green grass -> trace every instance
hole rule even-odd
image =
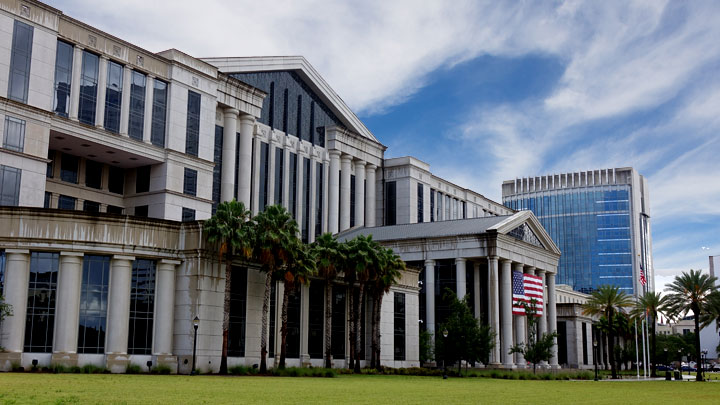
[[[452,378],[445,380],[439,377],[352,375],[341,375],[336,378],[322,378],[183,376],[151,375],[0,373],[0,403],[213,403],[389,403],[393,404],[414,403],[502,403],[565,404],[588,403],[664,403],[669,400],[682,398],[683,403],[712,403],[720,397],[720,383],[603,381],[526,381],[477,378]]]

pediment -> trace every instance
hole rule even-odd
[[[501,234],[505,234],[519,240],[549,251],[559,254],[561,253],[559,249],[535,215],[530,211],[520,211],[501,222],[487,229],[494,230]]]

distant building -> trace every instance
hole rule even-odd
[[[648,186],[645,178],[632,168],[616,168],[531,177],[505,181],[502,186],[503,203],[514,210],[530,210],[536,215],[562,252],[558,270],[558,284],[566,284],[578,291],[589,293],[605,284],[613,285],[630,294],[638,294],[641,290],[640,277],[641,265],[645,270],[648,290],[654,290]]]

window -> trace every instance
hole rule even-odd
[[[386,185],[385,208],[385,212],[386,218],[385,225],[396,225],[396,182],[387,182]]]
[[[212,196],[213,203],[212,206],[212,214],[215,214],[218,205],[221,199],[222,175],[222,155],[223,133],[223,127],[215,125],[214,150],[214,162],[213,173]],[[236,193],[232,195],[238,195]],[[236,169],[235,173],[237,173]]]
[[[197,189],[197,171],[189,168],[184,168],[184,172],[183,193],[188,195],[195,196]]]
[[[301,290],[298,289],[290,294],[287,311],[287,329],[286,352],[287,358],[299,358],[300,354],[300,345],[301,301]]]
[[[44,203],[43,207],[46,208],[51,208],[51,203],[52,193],[46,191],[44,197]]]
[[[53,178],[54,176],[54,172],[56,156],[56,151],[52,150],[48,150],[48,160],[50,160],[47,164],[46,177],[49,178]]]
[[[347,341],[346,326],[346,290],[344,286],[335,284],[333,287],[332,294],[333,292],[332,318],[331,323],[332,327],[331,340],[331,349],[333,358],[338,359],[345,359],[345,342]]]
[[[132,71],[131,76],[130,97],[128,131],[129,137],[136,140],[143,141],[144,116],[146,87],[146,76],[140,72]]]
[[[78,353],[88,353],[99,354],[104,353],[105,343],[107,311],[110,261],[110,256],[100,256],[86,255],[83,260],[83,270],[79,317]]]
[[[149,192],[150,182],[151,166],[144,166],[136,168],[136,193]]]
[[[152,114],[151,137],[151,143],[157,146],[164,147],[165,143],[166,111],[167,113],[167,83],[156,79],[154,81]]]
[[[234,356],[243,357],[245,353],[246,307],[247,309],[247,269],[235,267],[232,270],[230,293],[230,306],[228,336],[228,356]],[[272,347],[272,340],[270,344]]]
[[[289,155],[289,165],[288,169],[289,175],[288,182],[289,180],[288,208],[293,218],[296,218],[297,212],[296,202],[297,190],[297,154],[290,152]]]
[[[148,217],[148,209],[149,209],[148,205],[142,205],[144,206],[139,206],[135,207],[135,216],[142,217]]]
[[[30,260],[30,270],[28,288],[28,295],[24,344],[24,352],[48,353],[52,352],[56,301],[56,295],[59,255],[58,253],[38,252],[32,252]]]
[[[75,210],[76,204],[76,198],[69,196],[64,195],[60,195],[58,201],[58,209],[71,210]]]
[[[0,206],[18,206],[19,202],[21,179],[21,169],[0,165]]]
[[[311,358],[322,359],[324,352],[324,313],[325,287],[324,283],[311,283],[309,287],[310,292],[309,296],[308,325],[308,330],[304,332],[308,334],[308,353]]]
[[[284,91],[283,106],[284,106],[283,111],[283,116],[282,129],[285,134],[288,134],[288,124],[289,102],[288,98],[289,94],[287,87]]]
[[[99,213],[100,211],[100,204],[101,203],[92,201],[86,200],[83,203],[83,211],[88,212],[95,213]]]
[[[424,186],[422,183],[418,183],[417,186],[417,222],[420,223],[424,222]]]
[[[304,178],[303,185],[303,213],[301,234],[303,243],[307,243],[309,239],[309,229],[310,225],[309,218],[311,210],[310,204],[311,190],[311,161],[307,158],[303,158],[303,174]]]
[[[10,65],[10,72],[8,88],[8,98],[23,103],[27,103],[31,60],[34,27],[16,20],[14,24]]]
[[[7,116],[5,121],[4,136],[3,147],[7,149],[19,152],[23,152],[24,147],[25,129],[25,121],[23,120]]]
[[[123,79],[123,66],[110,60],[107,67],[107,81],[105,106],[104,125],[105,129],[115,133],[119,133],[121,111]]]
[[[260,161],[259,184],[259,211],[264,211],[264,210],[268,203],[268,183],[269,149],[269,145],[264,142],[260,142]]]
[[[109,167],[108,190],[112,193],[123,194],[124,190],[124,178],[125,176],[124,169],[116,167],[111,166]]]
[[[102,189],[102,182],[103,164],[90,160],[86,160],[85,169],[85,186],[97,189]]]
[[[83,50],[83,56],[81,73],[81,77],[78,118],[80,122],[90,125],[95,125],[96,108],[98,84],[99,56]]]
[[[2,296],[3,295],[5,267],[5,253],[4,251],[0,251],[0,296]]]
[[[107,213],[112,214],[122,215],[123,212],[123,208],[121,207],[110,205],[108,205],[107,208]]]
[[[316,237],[322,234],[322,230],[323,196],[323,177],[324,175],[323,164],[319,162],[316,162],[316,190],[315,213],[315,233]]]
[[[148,355],[152,353],[153,326],[156,267],[156,262],[144,259],[137,259],[133,262],[130,301],[129,326],[128,347],[128,354],[137,354]]]
[[[435,220],[435,190],[431,188],[430,193],[430,222],[434,222]]]
[[[200,114],[201,104],[201,95],[192,91],[188,91],[186,138],[186,148],[185,153],[198,157],[199,139]]]
[[[67,182],[77,184],[78,182],[79,162],[79,158],[75,156],[67,154],[63,154],[61,161],[61,180]]]
[[[195,221],[196,213],[197,212],[193,209],[183,207],[182,210],[182,222],[188,222]]]
[[[355,226],[355,213],[356,209],[355,204],[355,196],[356,192],[355,181],[355,175],[351,175],[350,178],[350,226],[351,228]]]
[[[394,360],[399,361],[404,361],[405,359],[406,340],[405,331],[405,294],[396,292],[394,292]]]
[[[64,117],[68,117],[69,111],[72,73],[73,55],[73,45],[67,43],[62,41],[58,41],[57,45],[54,84],[54,103],[53,110],[56,114]]]
[[[283,204],[283,182],[284,160],[284,150],[280,148],[275,148],[275,165],[274,169],[275,171],[274,176],[275,180],[274,185],[274,204]]]

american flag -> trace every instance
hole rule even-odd
[[[543,292],[542,277],[513,271],[512,275],[513,285],[513,302],[512,313],[516,315],[525,315],[525,310],[521,303],[526,301],[528,304],[533,297],[537,302],[536,311],[536,316],[542,316],[544,304],[543,299]]]
[[[640,265],[640,282],[644,287],[647,283],[647,282],[644,270],[642,263]]]

